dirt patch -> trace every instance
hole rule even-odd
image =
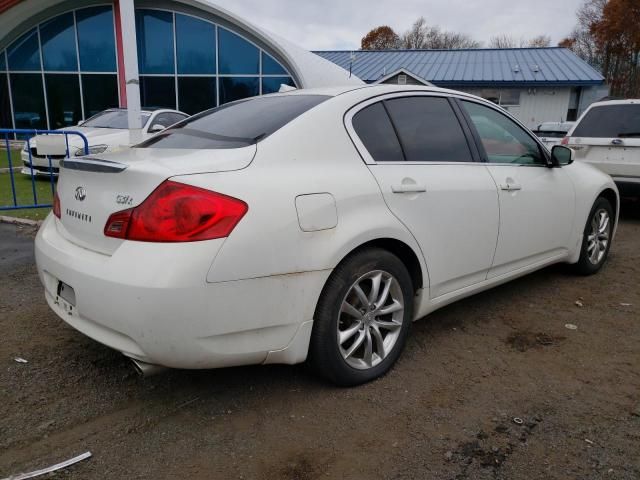
[[[535,333],[526,331],[524,332],[516,332],[509,335],[505,341],[510,346],[516,350],[524,352],[533,348],[539,348],[555,346],[566,340],[566,337],[557,335],[556,336],[545,333]]]
[[[150,479],[312,479],[565,480],[640,479],[640,221],[640,207],[627,205],[609,265],[595,277],[574,277],[562,266],[552,267],[445,308],[414,324],[406,350],[396,367],[384,378],[356,389],[339,389],[320,380],[303,366],[268,366],[200,372],[173,371],[147,379],[138,378],[121,355],[88,339],[59,320],[46,305],[33,263],[33,237],[10,226],[0,226],[0,478],[47,466],[90,450],[93,457],[56,476],[72,480],[123,478]],[[27,364],[15,362],[16,356],[28,360]],[[574,304],[582,297],[583,308]]]

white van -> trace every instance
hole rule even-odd
[[[619,187],[621,195],[634,196],[640,196],[640,99],[599,102],[592,104],[568,133],[562,143],[576,151],[576,160],[589,163],[610,175]]]

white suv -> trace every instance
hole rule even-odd
[[[619,187],[621,195],[640,196],[640,99],[599,102],[592,104],[569,132],[567,137],[561,142],[576,151],[576,160],[589,163],[610,175]]]

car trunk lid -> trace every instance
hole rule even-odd
[[[256,152],[256,144],[244,148],[217,150],[200,150],[137,148],[127,149],[115,154],[64,160],[57,188],[61,209],[61,217],[57,223],[59,231],[68,240],[80,246],[110,256],[124,240],[104,236],[104,228],[110,214],[138,206],[164,181],[174,176],[240,170],[251,164]]]

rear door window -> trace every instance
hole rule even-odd
[[[472,162],[473,160],[464,132],[451,106],[446,98],[436,97],[418,97],[395,98],[384,102],[397,132],[407,161],[414,162]]]
[[[354,128],[360,139],[371,156],[377,162],[404,161],[403,153],[399,142],[390,119],[382,102],[378,102],[359,111],[353,118],[352,123]]]
[[[226,104],[220,107],[200,113],[140,144],[136,148],[206,149],[228,149],[245,147],[256,143],[272,134],[299,116],[330,98],[329,96],[315,95],[287,95],[281,96],[257,97]]]
[[[584,118],[580,121],[572,135],[574,137],[609,138],[640,138],[640,104],[629,104],[627,105],[617,105],[597,106],[588,111]]]

